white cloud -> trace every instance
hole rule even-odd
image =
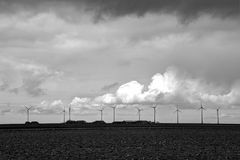
[[[130,82],[129,82],[120,86],[117,91],[116,94],[116,96],[120,99],[122,103],[133,103],[140,102],[142,98],[142,93],[144,86],[139,83],[136,81],[132,81]]]
[[[95,107],[90,98],[82,98],[76,97],[71,101],[70,106],[71,104],[71,112],[75,114],[80,114],[87,113],[92,110],[96,108]]]
[[[100,96],[95,99],[98,102],[109,104],[146,104],[159,103],[168,105],[177,103],[188,106],[197,107],[201,101],[207,104],[211,108],[218,106],[223,106],[227,108],[231,107],[231,106],[240,104],[239,98],[240,96],[240,90],[239,85],[234,85],[229,88],[227,92],[222,92],[226,89],[215,85],[208,83],[200,78],[193,78],[183,72],[181,72],[175,68],[171,67],[166,72],[162,74],[158,73],[153,76],[151,82],[146,89],[143,85],[136,81],[132,81],[122,85],[118,88],[115,94],[107,94]]]
[[[76,106],[84,104],[90,103],[90,98],[83,98],[75,97],[70,104],[73,106]]]
[[[105,94],[101,96],[97,97],[96,97],[94,101],[97,103],[104,104],[116,104],[118,101],[115,95],[110,93],[106,94]]]

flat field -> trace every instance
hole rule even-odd
[[[56,160],[66,159],[144,159],[148,160],[153,159],[164,159],[168,160],[173,159],[201,159],[205,160],[210,159],[232,159],[230,160],[240,159],[240,130],[214,129],[159,129],[137,128],[106,128],[104,129],[51,129],[39,130],[35,129],[31,130],[0,130],[0,159],[32,159],[30,160],[39,159],[43,160],[46,159],[58,159]]]

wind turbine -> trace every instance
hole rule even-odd
[[[177,106],[175,112],[176,112],[177,118],[177,124],[179,124],[179,112],[181,112],[178,105]]]
[[[97,111],[101,111],[100,112],[101,121],[103,121],[103,112],[104,108],[103,107],[101,108]]]
[[[28,107],[26,106],[25,106],[27,113],[27,122],[29,122],[30,114],[30,110],[33,106]]]
[[[201,101],[201,105],[199,109],[201,110],[201,124],[205,123],[203,121],[204,116],[203,118],[203,111],[206,110],[203,106]]]
[[[221,123],[220,122],[219,111],[220,113],[220,107],[216,109],[217,113],[217,124]]]
[[[69,104],[69,121],[71,121],[71,104]]]
[[[154,104],[152,108],[153,108],[153,112],[154,116],[153,121],[154,119],[154,123],[156,123],[156,112],[157,104]]]
[[[111,107],[113,110],[113,122],[115,122],[116,115],[116,111],[117,105],[116,104]]]
[[[141,111],[143,111],[143,109],[136,107],[136,108],[138,112],[138,118],[140,122],[141,119]]]
[[[103,110],[105,109],[101,109],[99,110],[101,114],[101,121],[103,121]]]
[[[64,105],[63,114],[63,121],[65,124],[65,114],[66,112],[65,107]]]

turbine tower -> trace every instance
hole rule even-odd
[[[138,112],[138,119],[140,122],[141,118],[141,111],[143,111],[143,109],[139,108],[136,107],[136,108]]]
[[[71,121],[71,103],[69,106],[69,121]]]
[[[156,122],[156,112],[157,104],[154,104],[152,108],[153,108],[153,117],[154,115],[153,120],[155,124]]]
[[[203,106],[201,101],[201,107],[199,108],[201,111],[201,124],[203,124],[204,123],[203,118],[204,118],[203,113],[204,110],[206,110]]]
[[[217,113],[217,124],[221,123],[220,122],[219,111],[220,113],[220,107],[216,109]]]
[[[29,122],[30,114],[30,110],[33,106],[28,107],[26,106],[25,106],[27,113],[27,122]]]
[[[101,121],[103,121],[103,112],[104,108],[101,108],[100,110],[99,108],[100,114]]]
[[[177,118],[176,116],[177,120],[177,124],[179,124],[179,112],[181,112],[178,105],[177,106],[175,111],[176,113]]]
[[[63,114],[63,121],[65,124],[66,119],[65,121],[65,114],[66,112],[65,107],[64,105]]]
[[[116,111],[117,105],[113,105],[111,108],[113,109],[113,122],[115,122],[116,115]]]

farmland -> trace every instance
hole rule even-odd
[[[0,159],[82,159],[167,159],[240,159],[240,129],[226,129],[222,128],[216,129],[189,129],[180,129],[140,128],[107,128],[97,129],[91,128],[93,129],[36,129],[0,130]]]

